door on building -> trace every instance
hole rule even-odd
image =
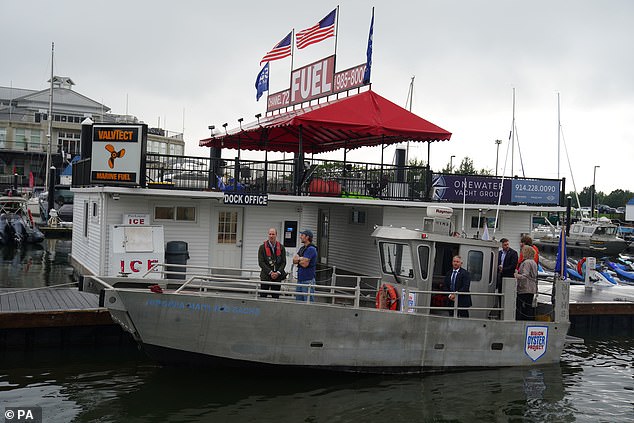
[[[319,209],[318,214],[318,224],[317,243],[319,262],[323,264],[328,264],[328,255],[329,233],[329,229],[330,209]]]
[[[243,210],[240,208],[219,208],[217,213],[215,237],[212,237],[212,257],[211,262],[213,267],[219,267],[240,268],[242,264],[242,246]]]

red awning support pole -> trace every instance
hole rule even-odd
[[[296,195],[300,195],[301,186],[301,182],[303,177],[304,169],[303,139],[302,135],[303,131],[302,129],[302,125],[299,125],[298,132],[298,151],[295,164],[295,175],[294,182],[295,186],[294,192],[296,192]]]
[[[384,151],[385,147],[384,140],[384,135],[382,135],[381,152],[381,159],[380,176],[379,180],[382,181],[383,179],[384,161]]]
[[[268,193],[268,139],[269,138],[265,139],[265,157],[264,170],[263,193]]]

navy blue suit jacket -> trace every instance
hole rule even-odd
[[[503,263],[501,263],[502,250],[499,251],[498,256],[498,265],[502,265],[503,268],[501,274],[502,277],[514,277],[514,273],[517,267],[518,263],[518,254],[514,249],[510,248],[507,252]]]
[[[456,277],[455,286],[455,290],[461,293],[465,292],[469,292],[470,288],[470,276],[467,270],[463,268],[460,268]],[[471,295],[458,295],[458,307],[470,307],[472,304]],[[445,291],[452,291],[451,286],[451,279],[453,271],[453,267],[446,276],[444,280],[443,287]]]

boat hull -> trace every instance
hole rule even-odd
[[[208,364],[217,365],[313,368],[344,371],[380,373],[416,373],[439,369],[470,367],[524,366],[559,362],[569,323],[527,322],[460,318],[341,306],[323,303],[305,303],[292,300],[181,294],[156,294],[141,290],[125,290],[107,289],[103,300],[114,319],[135,336],[150,354],[162,361],[180,361],[186,364],[195,357],[205,357]],[[544,345],[538,358],[528,350],[530,331],[542,332]]]
[[[627,248],[628,244],[623,240],[618,239],[616,240],[595,242],[583,240],[579,241],[571,240],[567,240],[567,252],[572,255],[596,257],[599,258],[609,256],[616,256]],[[559,240],[555,238],[551,239],[537,239],[533,241],[535,245],[542,250],[556,252],[558,249]]]

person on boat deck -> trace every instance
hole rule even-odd
[[[297,276],[298,284],[296,288],[297,293],[296,298],[299,301],[314,301],[313,296],[301,295],[306,294],[310,291],[311,295],[314,291],[313,286],[315,284],[317,255],[317,248],[312,244],[313,234],[311,230],[303,230],[300,234],[300,241],[302,245],[293,258],[293,263],[298,266]]]
[[[524,235],[520,240],[520,253],[518,263],[518,267],[519,269],[519,265],[523,260],[523,256],[522,252],[524,246],[530,246],[534,251],[534,260],[536,264],[539,264],[539,252],[538,248],[534,245],[531,237],[527,235]]]
[[[258,254],[258,263],[261,269],[260,277],[261,281],[274,282],[273,284],[261,283],[261,291],[273,291],[270,295],[273,298],[279,298],[279,292],[281,287],[280,283],[285,279],[286,275],[285,269],[286,265],[286,253],[285,248],[277,239],[277,228],[270,228],[268,231],[268,239],[259,247]],[[270,294],[266,292],[260,292],[260,297],[266,297]]]
[[[518,254],[514,249],[510,248],[510,244],[508,238],[501,238],[501,249],[498,256],[498,277],[496,286],[498,292],[502,292],[502,278],[506,277],[511,278],[513,277],[518,264]]]
[[[448,296],[449,302],[449,307],[454,307],[456,296],[458,297],[458,307],[462,308],[471,307],[472,303],[471,296],[462,293],[469,292],[470,288],[470,276],[467,270],[462,267],[462,261],[461,256],[457,255],[452,258],[452,270],[445,276],[443,286],[444,291],[448,291],[453,292]],[[458,309],[458,317],[469,317],[469,311],[466,309]],[[462,294],[456,295],[457,291]]]
[[[516,316],[516,320],[534,320],[534,313],[533,300],[534,296],[537,292],[537,283],[538,269],[534,259],[535,252],[529,245],[525,245],[521,251],[523,259],[520,264],[518,269],[515,273],[515,277],[517,281]]]

